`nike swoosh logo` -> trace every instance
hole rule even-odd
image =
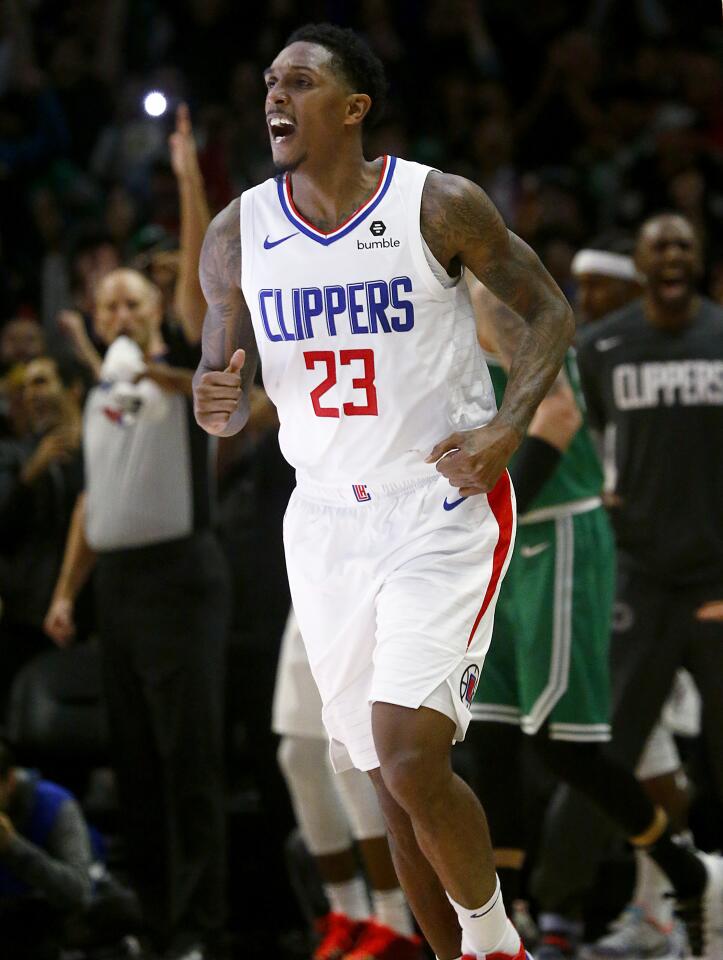
[[[550,546],[550,542],[545,542],[531,546],[523,546],[520,548],[520,552],[523,558],[531,558],[541,553]]]
[[[443,506],[446,511],[452,510],[465,500],[468,498],[464,496],[450,503],[445,496]]]
[[[279,239],[272,241],[269,239],[268,234],[263,243],[265,249],[271,249],[276,246],[297,235],[298,235],[298,231]]]
[[[595,346],[598,351],[603,352],[610,350],[619,344],[622,340],[622,336],[614,336],[596,341]]]

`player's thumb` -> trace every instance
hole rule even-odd
[[[245,360],[245,351],[242,349],[237,349],[230,358],[228,365],[224,372],[227,373],[239,373],[242,368],[243,368]]]
[[[431,463],[435,463],[446,454],[454,450],[460,449],[460,439],[457,434],[453,434],[449,437],[437,444],[426,458],[424,462]]]

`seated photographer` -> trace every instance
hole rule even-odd
[[[12,957],[39,960],[57,956],[57,947],[66,921],[90,907],[92,895],[91,867],[93,859],[89,831],[78,803],[68,791],[54,783],[44,780],[35,772],[16,766],[12,750],[6,742],[0,740],[0,927],[4,944],[12,944]]]

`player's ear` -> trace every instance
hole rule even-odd
[[[362,122],[369,112],[372,102],[370,97],[366,94],[351,94],[347,99],[345,124],[350,125],[356,125]]]

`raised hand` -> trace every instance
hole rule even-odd
[[[67,462],[78,449],[80,445],[80,430],[78,424],[68,423],[56,428],[45,435],[21,470],[21,480],[28,485],[33,482],[45,472],[55,462]]]
[[[176,112],[176,128],[169,138],[169,146],[172,169],[178,179],[192,178],[199,175],[199,170],[197,150],[192,128],[189,109],[186,103],[180,103]]]

